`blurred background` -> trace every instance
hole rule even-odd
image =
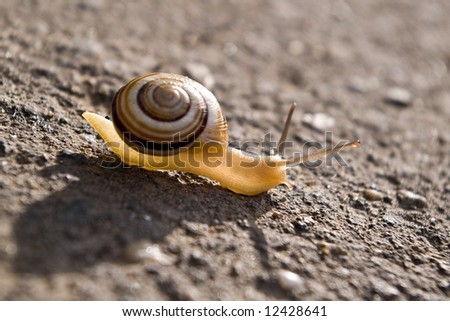
[[[406,300],[449,299],[449,205],[450,83],[449,1],[330,0],[326,1],[35,1],[2,0],[0,4],[0,198],[0,299],[211,299]],[[362,139],[362,149],[344,154],[349,167],[293,168],[288,173],[293,189],[280,187],[255,198],[236,195],[200,178],[178,173],[151,173],[136,169],[110,170],[98,167],[108,150],[80,115],[84,110],[109,115],[109,105],[116,91],[133,77],[155,71],[182,73],[200,82],[216,95],[228,120],[230,141],[261,140],[267,132],[278,139],[289,104],[295,100],[299,105],[290,134],[295,151],[306,141],[326,142],[325,131],[332,131],[334,144],[341,139]]]

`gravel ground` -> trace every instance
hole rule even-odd
[[[393,1],[387,0],[311,1],[32,1],[1,0],[0,11],[0,299],[5,300],[279,300],[448,300],[450,295],[449,234],[450,165],[450,80],[449,1]],[[334,144],[341,139],[360,139],[364,145],[359,149],[341,155],[349,166],[340,166],[336,161],[313,169],[300,166],[287,170],[292,190],[282,185],[254,198],[235,194],[206,179],[177,172],[154,172],[120,166],[91,127],[80,117],[83,110],[107,115],[114,93],[134,76],[156,71],[183,73],[208,86],[217,97],[228,120],[230,140],[236,142],[261,140],[267,132],[279,138],[289,102],[296,101],[300,110],[293,116],[291,153],[307,141],[332,142],[323,132],[332,131]]]

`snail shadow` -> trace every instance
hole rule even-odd
[[[110,169],[100,167],[97,161],[86,158],[79,154],[70,155],[60,154],[58,164],[44,169],[39,174],[50,182],[66,179],[68,183],[64,188],[29,206],[26,210],[15,222],[14,233],[17,246],[17,252],[14,263],[14,269],[19,273],[48,274],[79,271],[103,261],[124,262],[123,254],[127,245],[139,240],[145,240],[158,243],[184,220],[214,225],[246,218],[250,223],[249,233],[263,266],[268,266],[267,244],[262,232],[255,224],[256,219],[271,208],[270,196],[266,194],[255,197],[249,197],[235,194],[220,187],[207,184],[181,184],[176,177],[162,172],[150,172],[136,168],[120,168]]]

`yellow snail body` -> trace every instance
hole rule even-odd
[[[360,146],[358,140],[333,149],[320,151],[311,155],[292,159],[283,159],[280,155],[266,156],[250,154],[228,146],[228,134],[226,120],[222,113],[218,102],[211,92],[197,82],[184,76],[168,73],[154,73],[135,78],[118,91],[112,103],[112,121],[94,113],[86,112],[82,115],[100,135],[116,155],[125,163],[129,165],[142,167],[148,170],[176,170],[210,178],[236,193],[247,195],[257,195],[286,182],[286,169],[288,165],[302,163],[305,159],[312,160],[327,154],[339,151],[343,148]],[[278,146],[283,145],[295,105],[293,103]]]

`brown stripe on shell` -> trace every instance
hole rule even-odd
[[[127,102],[127,96],[132,86],[142,79],[149,76],[149,75],[134,79],[118,91],[115,96],[112,103],[112,119],[116,130],[120,133],[127,144],[136,148],[140,151],[144,153],[156,155],[166,155],[178,153],[182,147],[187,147],[193,144],[197,137],[199,137],[205,128],[208,120],[208,111],[206,103],[201,95],[200,96],[205,106],[201,112],[200,118],[201,122],[196,131],[181,139],[173,141],[155,141],[144,138],[130,130],[121,119],[119,108],[119,104],[123,103],[123,101]]]
[[[152,130],[149,126],[149,122],[158,122],[155,119],[143,117],[136,117],[135,113],[139,111],[144,117],[144,113],[140,108],[136,109],[135,92],[140,88],[137,83],[146,77],[139,77],[126,85],[123,91],[118,98],[117,102],[120,107],[117,112],[119,117],[126,128],[135,135],[144,138],[149,141],[171,141],[174,135],[169,126],[163,126]],[[195,90],[188,90],[192,99],[198,100],[198,104],[203,108],[195,108],[191,110],[195,115],[191,115],[193,119],[188,126],[179,129],[180,140],[187,138],[192,132],[197,131],[202,122],[203,114],[202,109],[208,107],[202,93],[198,89],[194,82],[188,78],[177,75],[172,78],[165,75],[169,74],[159,74],[160,78],[149,80],[149,82],[158,81],[163,84],[175,84],[192,86]],[[128,103],[130,97],[134,101],[133,105]],[[168,128],[164,131],[164,127]],[[143,86],[145,84],[139,84]]]
[[[153,81],[150,81],[142,86],[139,90],[137,98],[138,105],[143,112],[150,117],[156,120],[166,122],[175,121],[180,119],[189,111],[190,107],[190,99],[189,95],[185,92],[183,88],[179,86],[174,86],[170,84],[166,84],[159,86],[153,86]],[[168,112],[167,115],[161,113],[159,114],[145,107],[148,105],[152,106],[157,103],[155,100],[154,96],[157,90],[164,86],[170,86],[175,87],[180,94],[181,95],[180,99],[187,98],[187,101],[184,102],[184,110],[174,117],[173,118],[173,111],[171,116]],[[148,100],[148,96],[152,96],[152,100]]]

